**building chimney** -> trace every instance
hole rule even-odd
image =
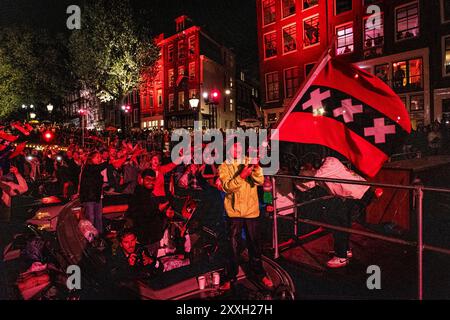
[[[186,23],[188,19],[189,18],[185,15],[181,15],[175,19],[176,25],[176,31],[177,33],[182,31],[186,29]]]

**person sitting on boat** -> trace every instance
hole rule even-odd
[[[149,253],[146,247],[137,243],[137,237],[133,229],[124,229],[118,236],[119,246],[113,255],[110,264],[111,275],[114,279],[121,280],[128,280],[152,277],[162,272],[164,267],[160,261]]]
[[[158,197],[154,196],[155,184],[157,180],[156,172],[150,168],[143,171],[138,179],[138,185],[135,189],[129,200],[129,206],[126,215],[135,229],[136,235],[140,243],[144,245],[148,245],[151,252],[158,252],[160,241],[163,237],[165,229],[167,225],[167,219],[172,217],[170,209],[168,211],[169,203],[164,197]]]

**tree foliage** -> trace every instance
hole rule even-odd
[[[4,118],[20,108],[22,104],[44,105],[51,103],[57,104],[72,87],[73,81],[68,68],[69,64],[67,58],[66,46],[62,37],[51,37],[45,30],[35,30],[19,27],[5,28],[0,31],[0,117]]]
[[[134,23],[133,12],[128,1],[124,0],[89,0],[82,10],[81,30],[73,30],[69,43],[72,65],[72,69],[77,77],[82,83],[82,87],[93,89],[102,101],[121,100],[135,88],[139,87],[142,80],[141,75],[145,73],[154,73],[155,63],[159,57],[159,49],[153,42],[149,34],[140,31],[136,23]]]

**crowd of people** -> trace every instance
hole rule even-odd
[[[26,193],[40,197],[47,195],[56,195],[67,201],[78,198],[84,209],[84,216],[98,232],[99,237],[105,236],[103,209],[103,200],[106,195],[125,195],[128,200],[125,227],[119,235],[120,249],[114,260],[112,270],[123,276],[124,270],[151,269],[151,275],[161,273],[161,266],[157,257],[170,253],[190,254],[189,233],[201,226],[207,226],[217,232],[223,255],[227,257],[226,274],[223,278],[223,288],[228,290],[236,279],[243,242],[247,247],[251,269],[265,287],[273,287],[272,281],[265,273],[261,258],[262,231],[260,227],[261,212],[270,207],[272,201],[266,201],[266,193],[270,193],[270,183],[258,163],[248,163],[250,149],[244,150],[239,142],[235,142],[229,153],[234,162],[218,164],[186,164],[175,161],[184,158],[181,151],[177,159],[171,159],[170,131],[165,130],[137,131],[122,135],[112,132],[89,132],[90,141],[83,148],[76,129],[42,126],[34,129],[36,135],[48,130],[57,131],[58,144],[65,147],[37,149],[27,147],[18,157],[0,163],[1,212],[7,212],[0,217],[8,217],[12,197]],[[320,204],[322,209],[328,208],[323,216],[331,216],[330,223],[350,228],[352,213],[356,207],[365,206],[373,199],[373,190],[366,187],[334,184],[321,189],[323,193],[334,197]],[[436,122],[427,127],[420,125],[410,135],[403,148],[404,153],[419,152],[425,155],[449,154],[449,125]],[[337,158],[322,158],[314,154],[314,159],[302,158],[300,175],[341,178],[355,177],[355,173],[347,171]],[[339,268],[347,265],[352,254],[348,244],[348,233],[335,232],[335,255],[328,263],[329,268]],[[296,184],[297,191],[303,194],[318,191],[314,183]],[[174,244],[168,240],[177,232],[178,243]],[[248,159],[243,164],[236,159]],[[171,223],[177,219],[185,223]],[[321,211],[315,207],[310,211]]]

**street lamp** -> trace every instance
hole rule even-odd
[[[194,93],[191,98],[189,100],[190,107],[194,110],[194,130],[195,128],[195,122],[199,120],[197,119],[198,113],[198,108],[200,101],[196,96]]]
[[[36,114],[33,112],[30,113],[30,118],[33,119],[37,118],[36,117]]]
[[[127,105],[122,105],[121,108],[122,111],[124,116],[123,117],[121,123],[122,131],[125,132],[126,127],[125,123],[127,120],[127,116],[131,111],[131,106]]]
[[[48,112],[51,113],[53,110],[53,105],[52,104],[48,104],[47,107]]]

